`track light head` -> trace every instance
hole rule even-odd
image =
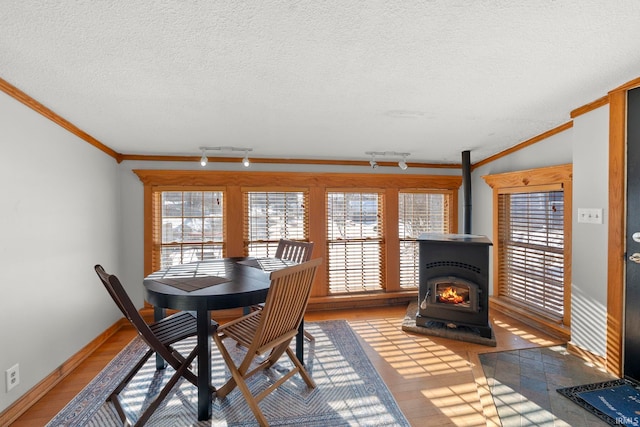
[[[406,162],[406,158],[412,153],[404,152],[387,151],[381,152],[377,152],[369,151],[364,153],[367,155],[371,155],[371,159],[369,163],[373,169],[378,167],[376,160],[376,156],[387,157],[391,157],[402,158],[398,162],[398,167],[403,170],[407,170],[408,166]]]
[[[242,163],[244,167],[249,167],[250,163],[248,156],[248,152],[252,151],[252,148],[242,147],[223,146],[217,147],[202,146],[198,148],[202,151],[202,155],[200,161],[202,167],[206,166],[208,162],[208,159],[206,155],[207,151],[233,152],[243,152],[245,153]]]

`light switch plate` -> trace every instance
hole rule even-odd
[[[578,208],[578,222],[580,223],[603,224],[603,208]]]

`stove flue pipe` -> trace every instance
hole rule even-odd
[[[470,151],[462,151],[462,175],[463,197],[463,206],[464,220],[463,225],[464,234],[471,234],[471,213],[472,209],[471,196],[471,174]]]

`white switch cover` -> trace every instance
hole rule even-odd
[[[578,208],[578,222],[582,223],[603,224],[603,208]]]

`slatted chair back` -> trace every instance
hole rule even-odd
[[[304,242],[285,239],[281,239],[276,250],[275,258],[292,261],[298,263],[308,262],[311,258],[314,244],[313,242]]]
[[[263,353],[265,348],[273,347],[273,341],[290,339],[295,336],[305,313],[311,292],[314,278],[318,267],[322,261],[321,257],[295,266],[271,272],[270,277],[271,283],[258,328],[251,347],[249,351],[254,351],[258,353]]]

